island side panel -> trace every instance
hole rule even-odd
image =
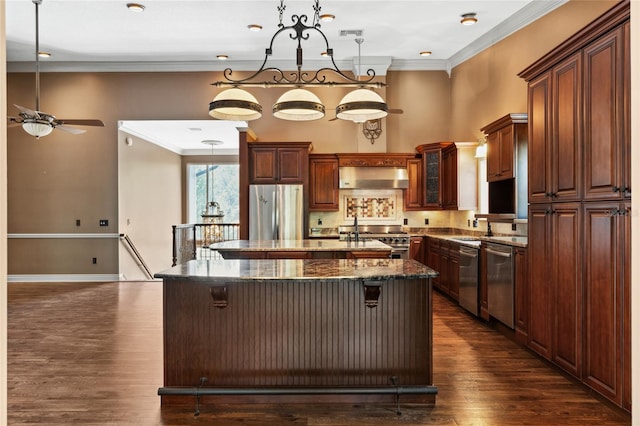
[[[429,279],[394,280],[380,281],[381,289],[378,307],[365,307],[363,280],[270,280],[208,281],[164,278],[164,341],[165,387],[193,387],[199,385],[201,377],[207,377],[206,387],[300,386],[304,387],[391,386],[391,377],[397,377],[397,385],[432,385],[431,289]],[[210,288],[226,288],[227,307],[215,307]]]

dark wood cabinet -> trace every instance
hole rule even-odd
[[[457,164],[457,150],[455,144],[453,144],[443,149],[442,154],[442,203],[444,209],[458,209],[458,201],[457,197],[458,193]]]
[[[582,57],[579,53],[571,56],[529,84],[529,172],[528,176],[529,188],[529,202],[574,201],[581,199],[581,145],[582,77]]]
[[[410,236],[409,258],[417,261],[421,263],[426,264],[425,255],[425,248],[424,237],[420,236]]]
[[[308,159],[310,143],[280,143],[276,144],[264,143],[249,143],[249,180],[250,184],[298,184],[306,182]]]
[[[440,209],[443,207],[442,198],[442,149],[450,144],[446,143],[435,143],[431,144],[421,145],[416,148],[418,152],[422,155],[423,163],[422,167],[423,181],[423,192],[422,200],[424,209]]]
[[[475,157],[475,149],[478,144],[465,142],[455,143],[449,141],[422,145],[415,148],[422,156],[422,177],[421,181],[422,199],[422,210],[437,210],[441,209],[458,210],[477,210],[477,161]],[[413,194],[412,203],[418,198]]]
[[[631,360],[624,357],[625,347],[623,337],[631,323],[625,324],[625,307],[629,307],[629,302],[625,300],[625,288],[628,287],[624,281],[629,275],[625,270],[624,261],[629,244],[627,240],[630,224],[630,207],[628,202],[594,202],[584,204],[584,251],[585,255],[584,310],[584,358],[583,379],[587,384],[619,405],[623,402],[623,385],[626,380],[622,373],[630,367],[623,365]]]
[[[339,211],[339,179],[338,158],[332,154],[309,154],[309,211]]]
[[[426,264],[428,266],[439,273],[441,272],[440,261],[440,239],[432,237],[428,237],[427,240],[428,246]],[[441,277],[440,275],[431,279],[434,287],[442,290],[441,283]]]
[[[449,282],[448,283],[449,296],[455,300],[455,301],[459,301],[460,278],[459,277],[460,260],[459,249],[460,247],[458,243],[449,243],[448,275]]]
[[[527,343],[530,349],[556,364],[575,377],[580,378],[582,334],[582,319],[581,227],[580,203],[551,203],[549,204],[531,204],[529,212],[529,233],[528,248],[530,265],[544,265],[544,267],[529,267],[529,322]]]
[[[529,199],[530,203],[529,232],[529,299],[530,310],[528,343],[530,348],[539,353],[621,407],[630,410],[630,280],[630,154],[630,120],[629,1],[619,3],[520,74],[529,83]],[[532,265],[545,265],[537,269]]]
[[[623,29],[618,28],[584,49],[584,153],[585,169],[584,173],[585,191],[584,198],[588,200],[597,199],[621,199],[627,191],[627,187],[622,181],[624,174],[623,166],[624,150],[624,121],[622,115],[624,99],[623,71],[625,64],[623,57],[624,50]]]
[[[422,170],[423,166],[421,157],[407,160],[407,171],[409,183],[409,187],[404,190],[403,199],[404,197],[404,210],[423,210],[423,172]]]
[[[486,144],[487,155],[486,159],[487,163],[487,181],[492,182],[515,178],[516,176],[516,148],[523,140],[527,141],[527,114],[510,114],[482,128],[481,131],[487,135]]]

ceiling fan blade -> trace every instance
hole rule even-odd
[[[104,127],[104,123],[100,120],[96,119],[55,119],[61,125],[72,125],[93,126]]]
[[[39,117],[39,116],[38,112],[35,111],[21,106],[16,104],[14,104],[15,107],[23,113],[24,113],[30,116]]]
[[[56,129],[64,131],[68,133],[75,134],[79,134],[84,133],[87,131],[86,130],[70,127],[63,125],[58,125],[54,128]]]
[[[402,114],[405,112],[401,109],[388,109],[387,112],[390,113],[398,114]]]

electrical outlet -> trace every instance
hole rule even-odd
[[[473,222],[473,227],[476,228],[479,226],[479,222],[478,219],[474,219]]]
[[[92,264],[97,264],[97,259],[98,258],[94,257],[92,259]]]
[[[512,223],[511,227],[512,231],[516,231],[517,229],[517,225],[516,223]]]
[[[319,226],[323,224],[322,221],[321,217],[320,219],[319,217],[317,220],[317,223]]]
[[[404,225],[408,225],[408,218],[404,218],[403,223]]]
[[[99,222],[99,226],[108,226],[109,222],[107,219],[100,219]]]
[[[467,221],[467,226],[470,227],[471,225],[471,221],[469,218]]]
[[[429,219],[427,218],[424,219],[424,224],[427,225],[429,225]]]
[[[81,221],[80,219],[76,219],[76,226],[81,226]]]

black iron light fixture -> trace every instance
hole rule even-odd
[[[278,29],[272,37],[269,47],[265,51],[265,58],[260,68],[246,79],[234,79],[231,68],[224,69],[224,80],[212,83],[214,87],[229,88],[219,93],[209,105],[209,115],[218,119],[248,121],[260,118],[262,114],[262,107],[254,96],[240,87],[292,87],[293,89],[284,93],[272,107],[273,115],[278,118],[296,121],[304,121],[320,119],[325,116],[325,107],[317,96],[305,88],[312,87],[353,87],[357,89],[345,96],[336,109],[336,116],[341,119],[362,122],[371,119],[381,118],[387,115],[387,105],[381,97],[371,89],[386,87],[386,83],[374,82],[375,74],[374,69],[368,69],[365,76],[358,74],[354,79],[338,69],[333,56],[333,50],[329,45],[327,38],[320,28],[324,15],[320,15],[321,8],[318,0],[314,0],[313,8],[314,12],[312,25],[307,25],[308,15],[291,15],[293,25],[283,25],[284,0],[280,0]],[[267,62],[273,51],[274,40],[283,33],[288,33],[291,40],[297,41],[296,56],[297,71],[286,72],[276,67],[268,66]],[[323,53],[331,59],[332,67],[323,67],[314,72],[302,71],[303,57],[302,40],[308,40],[312,32],[319,34],[327,46]]]

